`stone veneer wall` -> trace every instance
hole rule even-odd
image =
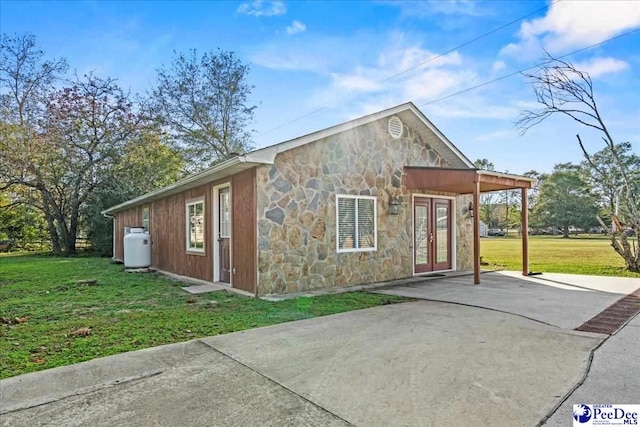
[[[473,199],[472,195],[462,195],[456,197],[456,248],[457,260],[456,270],[473,270],[473,222],[468,210],[469,204]]]
[[[274,165],[257,167],[258,259],[258,295],[274,294],[340,286],[340,287],[413,276],[411,192],[402,188],[402,174],[404,165],[445,167],[449,166],[423,137],[405,126],[404,135],[399,139],[393,139],[386,131],[387,120],[383,120],[366,125],[278,154]],[[377,197],[377,250],[373,252],[336,253],[336,194],[369,195]],[[467,269],[473,262],[468,256],[472,242],[469,235],[471,222],[463,217],[462,210],[470,199],[466,196],[457,198],[457,223],[458,269]],[[389,215],[389,197],[398,196],[402,202],[399,215]]]

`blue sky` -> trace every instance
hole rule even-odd
[[[253,126],[255,147],[269,145],[411,100],[472,160],[483,157],[493,162],[498,170],[521,173],[531,169],[550,171],[555,163],[582,160],[575,136],[579,132],[591,150],[602,148],[600,138],[566,118],[552,118],[520,137],[513,125],[521,109],[535,106],[534,94],[522,76],[517,75],[438,102],[429,102],[540,62],[544,48],[556,57],[640,28],[640,2],[633,1],[459,1],[390,1],[308,2],[254,0],[245,2],[63,1],[0,1],[0,25],[2,33],[32,33],[48,56],[65,57],[78,73],[89,72],[116,78],[123,87],[142,93],[154,83],[156,68],[169,63],[174,51],[222,49],[233,51],[252,68],[248,80],[255,86],[251,101],[258,106]],[[617,141],[631,141],[636,152],[640,151],[640,31],[566,58],[592,74],[602,112]],[[455,48],[536,10],[531,16],[466,46]],[[452,52],[400,75],[396,75],[438,54]]]

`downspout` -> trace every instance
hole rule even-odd
[[[116,224],[115,217],[111,215],[104,212],[101,213],[104,217],[112,220],[112,260],[115,260],[116,254]]]

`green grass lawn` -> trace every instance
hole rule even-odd
[[[595,235],[578,235],[567,239],[556,236],[529,236],[529,259],[530,271],[613,276],[636,277],[640,278],[640,274],[628,272],[624,268],[623,259],[611,248],[609,239],[605,236]],[[481,253],[484,262],[488,263],[490,268],[496,268],[512,270],[518,270],[522,269],[521,239],[512,237],[481,238]]]
[[[115,265],[105,258],[64,258],[49,256],[4,256],[0,257],[0,379],[12,376],[133,350],[296,320],[337,313],[408,300],[403,298],[357,292],[271,302],[219,292],[192,296],[179,288],[186,285],[155,274],[124,273],[122,265]],[[93,330],[89,336],[73,336],[71,332],[90,326]],[[98,284],[94,286],[76,284],[79,279],[98,279]],[[26,318],[24,323],[17,323],[15,318]]]

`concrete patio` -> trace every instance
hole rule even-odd
[[[491,272],[482,274],[482,284],[473,285],[470,276],[462,276],[438,278],[420,282],[416,281],[398,285],[393,284],[370,291],[376,293],[405,296],[418,299],[454,303],[500,311],[525,317],[562,328],[573,329],[585,322],[624,296],[640,288],[640,280],[631,278],[607,277],[549,273],[526,277],[517,272]]]

